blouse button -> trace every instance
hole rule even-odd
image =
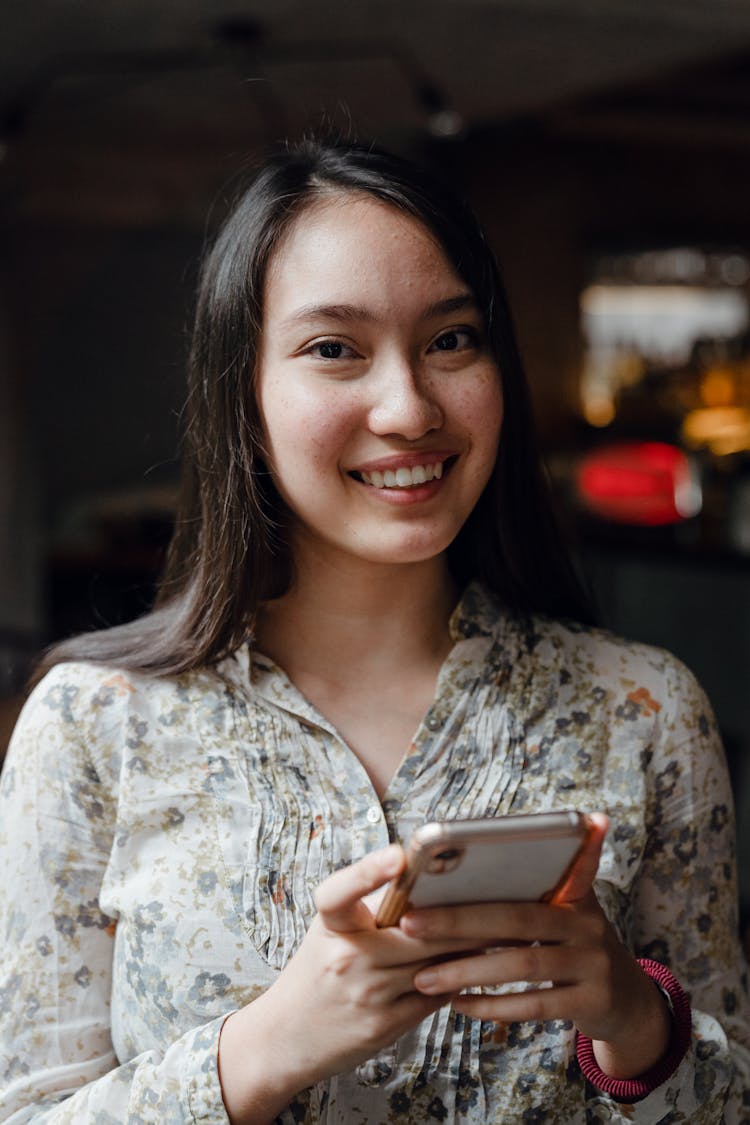
[[[441,727],[442,723],[440,718],[436,715],[432,714],[427,718],[426,723],[429,730],[433,731],[437,731]]]
[[[381,810],[376,806],[372,806],[367,810],[366,817],[367,821],[371,824],[375,824],[379,822],[381,818]]]

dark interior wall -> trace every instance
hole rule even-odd
[[[18,241],[18,279],[26,294],[27,323],[22,326],[31,395],[28,420],[44,486],[43,509],[46,527],[54,527],[66,507],[80,497],[174,478],[178,446],[179,412],[183,399],[186,332],[200,242],[196,232],[174,229],[126,231],[84,230],[35,231]]]
[[[4,687],[2,651],[2,631],[15,636],[35,633],[41,620],[41,522],[38,507],[41,491],[35,444],[29,422],[28,386],[23,376],[17,329],[13,316],[11,296],[16,286],[9,259],[6,254],[0,263],[0,697]]]
[[[556,145],[500,134],[475,141],[466,152],[465,190],[479,214],[500,262],[514,318],[522,357],[529,378],[538,425],[545,444],[568,440],[578,412],[578,379],[581,357],[578,300],[584,277],[584,250],[579,223],[577,194],[584,176]]]
[[[540,429],[547,445],[568,439],[578,411],[578,382],[582,353],[578,302],[593,252],[604,250],[701,243],[750,247],[750,210],[746,188],[750,180],[750,145],[739,149],[675,144],[667,134],[659,141],[641,142],[596,138],[584,139],[540,127],[528,133],[492,133],[471,143],[463,156],[462,180],[486,227],[503,268],[533,395]]]
[[[187,332],[203,235],[195,226],[122,227],[78,223],[20,225],[8,233],[0,338],[0,437],[0,522],[4,530],[0,547],[0,692],[12,690],[24,677],[12,667],[15,658],[24,669],[26,652],[67,631],[105,623],[111,612],[111,598],[99,605],[92,593],[90,613],[60,603],[86,600],[85,572],[98,569],[90,527],[92,516],[106,496],[119,496],[121,504],[137,509],[138,493],[173,490],[178,479],[179,417],[184,400]],[[62,556],[74,586],[53,584],[51,559]],[[133,560],[112,559],[126,584]]]

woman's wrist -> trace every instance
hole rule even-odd
[[[224,1022],[219,1039],[218,1068],[223,1100],[231,1125],[269,1125],[289,1103],[300,1088],[299,1078],[286,1067],[286,1055],[282,1045],[277,1045],[263,1028],[262,997],[248,1005],[232,1013]]]
[[[641,969],[655,984],[662,996],[663,1009],[669,1024],[669,1033],[666,1046],[657,1061],[635,1076],[622,1077],[615,1068],[608,1066],[606,1070],[600,1065],[600,1046],[580,1033],[577,1038],[577,1053],[578,1061],[585,1078],[594,1085],[619,1101],[630,1102],[641,1100],[669,1078],[678,1067],[690,1044],[692,1026],[691,1011],[689,1001],[680,984],[666,967],[650,959],[639,959],[638,963]]]

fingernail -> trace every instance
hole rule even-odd
[[[401,848],[397,845],[391,845],[384,851],[383,858],[383,870],[386,875],[394,875],[400,870],[401,862]]]
[[[428,992],[434,990],[439,978],[438,972],[433,969],[426,969],[418,972],[414,979],[414,983],[419,990]]]
[[[426,928],[423,920],[416,915],[412,914],[407,914],[401,917],[400,925],[402,930],[410,936],[417,936],[424,935]]]

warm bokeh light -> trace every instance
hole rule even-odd
[[[615,404],[611,396],[595,392],[583,397],[582,408],[585,419],[591,425],[598,428],[605,428],[615,419]]]
[[[703,375],[700,385],[700,396],[703,403],[706,407],[719,407],[730,406],[734,403],[736,390],[733,370],[723,367],[714,367],[708,369]]]
[[[750,450],[750,409],[745,407],[715,406],[691,411],[685,418],[682,425],[682,438],[692,448],[706,448],[716,456],[725,456]]]

